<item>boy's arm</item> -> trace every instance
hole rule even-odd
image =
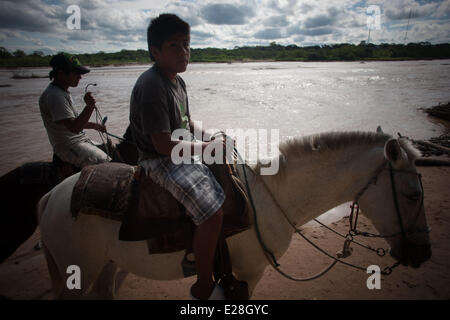
[[[155,148],[158,153],[163,155],[170,156],[173,148],[178,144],[185,144],[184,148],[181,149],[190,148],[191,152],[191,155],[196,155],[196,151],[199,150],[203,151],[209,143],[207,142],[193,142],[181,140],[177,140],[173,141],[171,138],[171,133],[162,132],[160,133],[152,133],[151,136],[152,142]],[[201,148],[197,147],[201,144]]]
[[[201,137],[195,137],[198,139],[202,141],[210,141],[211,139],[211,134],[207,133],[203,128],[196,126],[194,122],[191,119],[189,122],[190,127],[190,131],[193,135],[195,131],[196,132],[201,132]]]
[[[173,141],[171,138],[171,133],[162,132],[160,133],[152,133],[151,136],[152,142],[157,152],[162,155],[171,156],[172,149],[179,144],[184,144],[183,148],[181,148],[181,152],[180,156],[183,156],[183,150],[190,148],[190,155],[203,155],[203,151],[210,143],[215,143],[224,145],[224,141],[220,139],[215,140],[207,142],[192,142],[184,140],[177,140]]]

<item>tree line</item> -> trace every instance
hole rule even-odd
[[[191,62],[222,62],[255,61],[335,61],[378,60],[450,59],[450,43],[432,44],[426,42],[403,44],[373,44],[363,41],[358,45],[345,43],[328,45],[300,47],[296,45],[281,45],[274,42],[266,46],[247,46],[230,49],[213,48],[191,49]],[[148,50],[121,50],[120,52],[108,53],[102,51],[91,54],[76,54],[83,64],[91,66],[119,65],[130,64],[147,64],[150,60]],[[0,67],[33,67],[48,66],[51,56],[38,51],[28,54],[21,50],[11,52],[0,46]]]

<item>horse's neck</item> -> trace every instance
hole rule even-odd
[[[284,171],[272,176],[255,176],[255,186],[262,184],[268,191],[279,209],[287,214],[291,221],[298,225],[302,225],[323,213],[345,202],[353,200],[355,196],[368,182],[376,170],[383,161],[383,150],[379,148],[369,148],[365,146],[349,147],[342,150],[320,153],[310,153],[299,159],[287,158]]]

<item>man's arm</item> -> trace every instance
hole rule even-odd
[[[90,122],[88,122],[84,127],[84,129],[93,129],[102,132],[106,132],[106,126],[101,124]]]
[[[67,129],[73,133],[78,133],[82,131],[86,126],[89,122],[89,120],[95,107],[96,102],[89,91],[84,97],[86,103],[85,107],[81,113],[77,118],[65,119],[55,122],[58,123],[62,123]],[[90,128],[96,129],[98,126],[95,128],[91,125],[87,126]]]

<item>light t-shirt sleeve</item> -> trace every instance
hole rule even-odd
[[[58,121],[67,119],[76,118],[76,113],[75,115],[72,105],[70,100],[69,102],[69,98],[61,94],[52,94],[47,97],[47,107],[53,122],[57,122]]]

